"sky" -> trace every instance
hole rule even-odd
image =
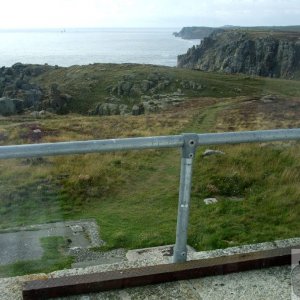
[[[184,26],[212,26],[235,25],[251,26],[260,25],[300,25],[300,0],[177,0],[8,0],[1,0],[1,6],[0,29],[21,28],[74,28],[117,27],[161,27],[180,28]]]

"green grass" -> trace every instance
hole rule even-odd
[[[0,228],[62,220],[72,220],[84,218],[95,218],[100,227],[100,235],[107,243],[103,249],[123,247],[128,249],[154,246],[174,243],[175,239],[180,163],[180,150],[147,150],[115,153],[78,155],[46,158],[40,161],[14,160],[1,161],[0,188]],[[299,144],[272,143],[267,145],[245,145],[214,147],[227,153],[221,156],[202,158],[203,147],[198,150],[194,165],[189,233],[188,243],[199,250],[211,249],[298,236],[299,228],[297,218],[300,212],[299,189],[300,169]],[[57,116],[36,120],[26,116],[20,116],[0,119],[2,144],[33,143],[31,132],[34,128],[41,128],[43,135],[39,142],[45,142],[175,134],[183,132],[203,132],[294,127],[299,125],[299,84],[295,81],[253,78],[238,75],[232,76],[166,68],[169,72],[208,82],[217,89],[210,90],[214,98],[191,95],[191,99],[180,106],[158,114],[139,116],[86,117],[77,115]],[[137,71],[142,72],[150,67],[133,65],[123,69],[111,67],[116,78],[125,72]],[[265,94],[280,94],[282,98],[271,103],[264,103],[258,99]],[[212,205],[205,205],[202,200],[207,197],[216,197],[219,203]],[[238,84],[247,97],[232,94]]]
[[[151,74],[158,73],[162,76],[169,79],[170,85],[160,92],[162,94],[175,92],[180,88],[187,97],[215,97],[220,98],[242,96],[258,96],[264,93],[277,92],[283,95],[296,96],[300,96],[300,87],[299,81],[294,81],[278,79],[272,79],[260,77],[252,77],[240,74],[230,75],[219,73],[206,72],[168,67],[149,65],[127,64],[95,64],[83,66],[75,66],[50,70],[33,80],[46,89],[52,84],[57,82],[62,92],[70,94],[73,98],[67,105],[66,109],[72,112],[85,114],[99,102],[105,102],[107,97],[111,96],[108,87],[115,86],[125,79],[133,83],[140,84],[143,80],[147,80]],[[201,90],[195,90],[182,88],[180,84],[183,81],[193,81],[203,87]],[[122,103],[131,104],[140,102],[140,96],[120,96]],[[145,95],[152,95],[149,90]]]
[[[199,249],[212,249],[244,244],[261,242],[298,236],[300,227],[297,217],[300,208],[299,195],[300,165],[299,146],[295,145],[287,149],[283,147],[278,149],[271,146],[262,148],[255,145],[223,147],[219,148],[227,153],[226,155],[204,159],[198,155],[196,161],[201,167],[195,169],[193,185],[192,202],[189,242]],[[201,199],[216,197],[220,201],[214,205],[205,205]]]
[[[11,264],[0,266],[0,277],[9,277],[35,273],[46,273],[66,268],[70,268],[72,262],[72,258],[62,254],[63,249],[67,248],[67,243],[63,237],[57,236],[50,237],[44,237],[40,239],[41,243],[44,252],[41,259],[33,260],[21,261]]]

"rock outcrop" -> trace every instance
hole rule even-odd
[[[99,115],[103,116],[116,115],[139,115],[151,113],[155,113],[169,108],[173,106],[177,106],[184,101],[184,94],[176,92],[170,94],[158,94],[151,96],[144,95],[140,97],[139,103],[134,104],[130,107],[129,105],[119,103],[121,100],[117,101],[116,98],[109,98],[106,100],[111,102],[98,103],[95,108],[89,111],[89,115]]]
[[[5,97],[1,97],[3,98],[0,98],[0,115],[7,116],[17,114],[23,111],[23,100],[17,99],[13,99]]]
[[[180,37],[183,39],[202,39],[208,36],[214,31],[218,28],[210,27],[198,27],[194,26],[192,27],[183,27],[179,32],[175,32],[172,34],[176,37]]]
[[[146,79],[140,78],[134,75],[128,76],[129,75],[123,76],[122,80],[115,85],[107,88],[110,93],[118,97],[139,97],[145,94],[153,94],[158,93],[161,91],[167,90],[174,79],[166,74],[162,74],[158,72],[153,72],[148,75]]]
[[[53,67],[46,65],[27,65],[19,63],[15,63],[12,67],[4,67],[0,68],[0,97],[2,97],[0,100],[0,115],[10,115],[22,112],[25,108],[33,111],[41,109],[42,103],[45,97],[45,92],[41,87],[36,84],[32,83],[32,79],[46,72]]]
[[[178,56],[178,67],[202,70],[205,71],[219,71],[227,73],[243,73],[251,75],[266,76],[270,77],[293,78],[295,73],[300,70],[300,45],[299,40],[300,36],[300,32],[262,32],[247,30],[223,30],[214,32],[208,37],[204,38],[200,45],[191,47],[186,54]]]

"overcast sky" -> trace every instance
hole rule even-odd
[[[300,0],[61,0],[1,0],[1,7],[0,28],[54,28],[85,27],[172,27],[179,28],[185,26],[211,26],[234,25],[294,25],[300,23]]]

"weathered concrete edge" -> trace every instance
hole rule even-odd
[[[175,263],[152,266],[126,269],[121,271],[117,270],[112,271],[81,275],[69,276],[62,278],[51,278],[47,280],[37,280],[26,282],[23,287],[23,296],[24,300],[42,299],[95,292],[99,292],[117,289],[142,286],[175,281],[193,279],[202,277],[229,274],[236,272],[258,269],[275,266],[289,265],[291,261],[291,247],[281,248],[251,252],[246,254],[242,253],[212,258],[208,258],[173,264]]]
[[[35,280],[53,278],[58,278],[68,276],[86,274],[91,274],[101,272],[146,266],[156,265],[165,263],[165,262],[154,257],[155,258],[120,263],[95,266],[84,268],[77,268],[57,271],[47,274],[42,273],[8,278],[0,278],[0,293],[5,300],[22,300],[22,287],[24,282],[31,280]],[[289,247],[296,247],[300,245],[300,237],[270,242],[252,244],[209,251],[203,251],[194,253],[194,259],[201,258],[222,256],[225,254],[246,253],[259,250]]]

